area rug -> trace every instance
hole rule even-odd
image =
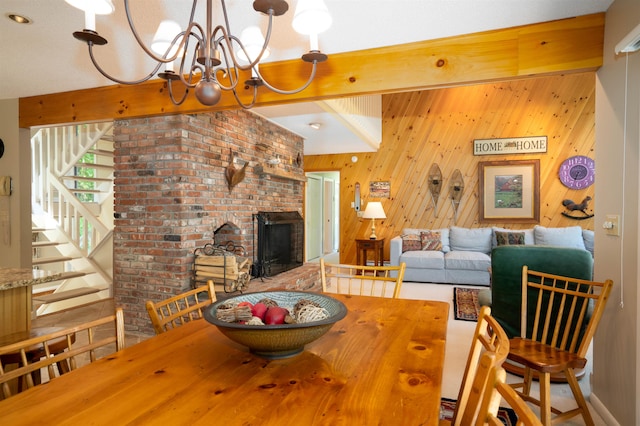
[[[453,298],[454,310],[454,316],[456,320],[473,321],[477,321],[480,308],[478,300],[479,289],[462,288],[454,287],[454,294]]]
[[[456,400],[445,398],[441,398],[441,419],[451,421],[452,419],[456,404]],[[500,407],[498,413],[498,418],[504,425],[508,426],[515,425],[517,421],[517,417],[514,411],[510,408],[504,407]]]

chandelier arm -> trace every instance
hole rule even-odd
[[[193,23],[193,19],[196,0],[194,2],[192,9],[191,19],[186,31],[180,32],[174,39],[174,43],[178,38],[182,38],[175,54],[169,58],[165,58],[166,54],[162,56],[156,55],[143,41],[139,35],[135,27],[129,5],[129,0],[124,0],[125,12],[130,28],[134,37],[139,45],[148,56],[157,62],[166,63],[174,61],[183,49],[186,42],[191,34],[198,38],[197,34],[193,33],[191,30],[194,26],[201,30],[201,28]],[[167,51],[170,52],[174,45],[173,42]]]
[[[189,67],[189,72],[185,73],[185,63],[187,55],[183,55],[181,61],[178,74],[181,82],[188,88],[194,88],[198,84],[193,82],[193,78],[196,71],[199,71],[201,75],[204,75],[204,71],[202,67],[198,64],[194,53],[192,56],[191,63]],[[185,74],[188,75],[189,77],[188,82],[185,78]],[[195,49],[196,53],[198,48],[196,45]]]
[[[174,105],[178,106],[184,103],[189,93],[188,85],[185,89],[185,91],[182,97],[179,101],[176,101],[176,99],[173,93],[172,86],[172,80],[168,80],[168,83],[167,81],[171,101]]]
[[[90,58],[94,66],[102,75],[110,80],[120,84],[131,85],[139,84],[147,81],[157,73],[162,63],[158,63],[152,71],[146,76],[138,80],[130,81],[122,80],[112,76],[105,71],[98,63],[93,53],[93,42],[87,42],[89,53]]]
[[[223,40],[228,47],[234,66],[243,70],[251,69],[258,65],[263,56],[268,48],[272,31],[273,23],[273,10],[270,8],[268,15],[269,21],[266,34],[263,45],[259,54],[252,62],[247,65],[242,65],[235,56],[232,42],[235,41],[242,50],[248,59],[249,55],[240,39],[238,37],[231,34],[229,29],[226,30],[220,26],[216,27],[216,31],[212,34],[212,38],[218,30],[222,32],[222,36],[221,36],[215,40],[216,45],[223,46],[221,42]]]
[[[257,86],[254,86],[254,90],[253,97],[251,103],[247,104],[243,103],[241,99],[239,97],[235,88],[231,90],[237,102],[243,109],[250,109],[255,105],[257,98]]]
[[[227,91],[231,90],[235,90],[240,80],[239,77],[238,67],[229,67],[227,52],[224,45],[220,45],[220,48],[225,61],[225,70],[221,67],[215,70],[214,75],[214,79],[220,87],[223,90]],[[227,76],[230,83],[230,86],[225,86],[215,75],[215,74],[220,71],[224,72]]]
[[[300,92],[308,87],[311,83],[315,77],[316,72],[317,68],[317,61],[314,59],[311,73],[306,83],[300,87],[296,89],[290,90],[285,90],[279,89],[273,86],[267,82],[257,69],[255,71],[257,75],[265,86],[270,90],[279,94],[288,95],[295,94]]]

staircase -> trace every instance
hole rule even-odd
[[[56,312],[102,299],[112,297],[112,279],[113,261],[112,252],[113,208],[113,151],[112,122],[45,128],[37,130],[31,137],[32,163],[32,267],[61,273],[61,279],[33,287],[34,316]]]

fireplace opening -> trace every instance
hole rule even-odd
[[[254,217],[258,224],[257,235],[257,257],[254,262],[253,277],[270,277],[303,265],[304,223],[302,217],[296,210],[288,212],[258,212]]]

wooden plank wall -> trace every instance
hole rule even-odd
[[[534,224],[499,223],[495,224],[480,223],[478,213],[478,162],[486,161],[540,159],[540,225],[554,227],[579,225],[587,229],[593,229],[593,219],[579,220],[564,218],[562,200],[569,198],[578,203],[588,196],[594,197],[594,186],[581,190],[570,190],[559,181],[557,172],[562,161],[574,155],[584,155],[594,158],[595,130],[595,72],[543,77],[452,88],[383,95],[383,136],[379,152],[330,155],[304,156],[304,171],[340,171],[340,241],[341,263],[356,263],[355,238],[367,238],[370,232],[370,220],[359,218],[351,207],[356,182],[360,183],[363,208],[369,200],[382,201],[388,219],[375,221],[378,238],[386,237],[385,260],[389,257],[389,240],[407,227],[423,228],[500,226],[513,229],[531,228]],[[473,156],[473,139],[505,138],[529,136],[548,136],[548,149],[546,153],[532,154]],[[464,175],[465,187],[456,221],[451,202],[446,198],[449,178],[457,167]],[[436,218],[428,189],[428,170],[435,161],[440,167],[444,177],[443,192],[439,198]],[[374,199],[369,196],[369,183],[376,181],[390,181],[390,199]],[[358,162],[351,162],[352,155],[357,155]],[[592,213],[593,200],[587,210]]]

